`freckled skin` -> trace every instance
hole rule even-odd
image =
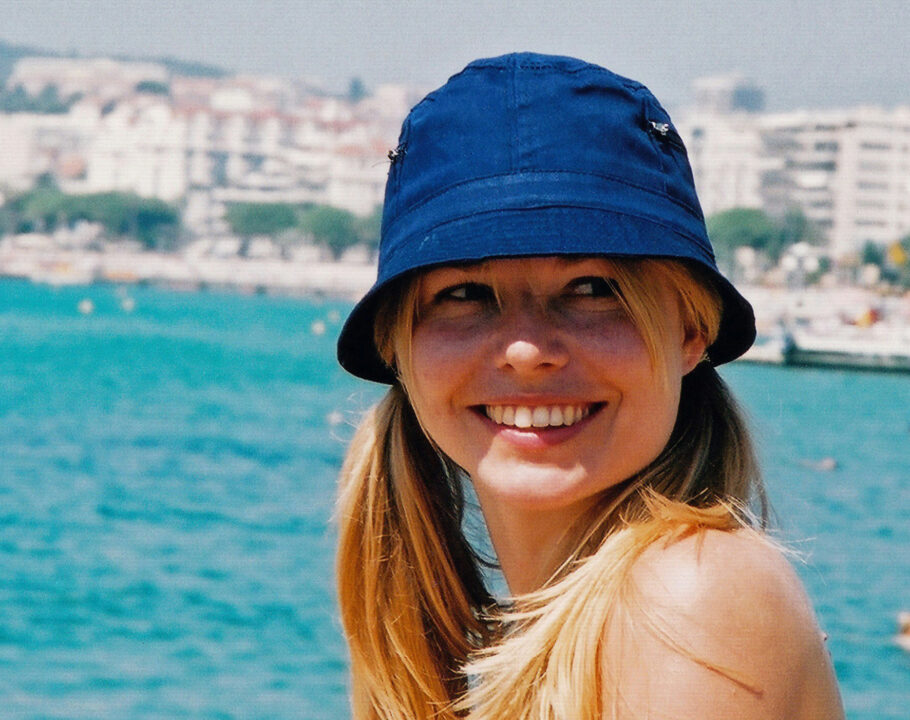
[[[678,328],[679,345],[665,349],[670,381],[662,384],[661,369],[653,368],[643,338],[615,294],[604,290],[613,270],[608,260],[593,258],[578,260],[549,257],[490,261],[482,266],[440,268],[426,273],[421,282],[418,319],[413,333],[409,387],[413,405],[425,428],[441,449],[470,474],[495,541],[499,524],[509,526],[508,534],[516,538],[529,530],[538,534],[546,526],[563,529],[606,489],[626,479],[654,459],[666,445],[676,417],[682,376],[695,365],[705,346],[701,338],[685,339],[676,298],[671,290],[655,288],[669,326]],[[552,432],[530,428],[519,433],[483,417],[483,406],[493,404],[536,405],[575,404],[596,408],[566,439],[540,447],[533,445],[534,435]]]

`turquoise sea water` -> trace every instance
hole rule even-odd
[[[312,720],[346,718],[345,653],[334,608],[331,510],[335,476],[355,418],[377,395],[378,389],[345,376],[333,363],[334,339],[348,305],[336,302],[130,288],[134,311],[122,309],[122,291],[107,286],[54,288],[0,280],[0,718],[301,718]],[[893,644],[896,614],[910,605],[910,377],[735,365],[724,372],[754,419],[782,535],[806,555],[800,568],[826,630],[851,720],[906,720],[910,715],[910,654]],[[814,462],[836,458],[835,470],[814,470]],[[82,316],[76,306],[89,297],[95,312]]]

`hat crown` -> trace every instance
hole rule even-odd
[[[685,151],[667,113],[645,86],[598,66],[569,57],[517,53],[473,62],[413,108],[403,126],[396,158],[389,172],[384,212],[383,233],[394,233],[396,221],[426,201],[466,183],[485,178],[526,176],[544,172],[574,174],[609,178],[675,199],[700,221],[702,217]],[[526,207],[536,199],[527,195],[516,207]]]

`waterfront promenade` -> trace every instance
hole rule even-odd
[[[367,290],[375,278],[375,264],[364,259],[335,261],[321,258],[315,252],[302,259],[284,259],[277,257],[204,256],[190,252],[167,253],[144,251],[127,245],[96,251],[82,249],[41,247],[37,241],[32,248],[8,239],[0,242],[0,276],[17,277],[52,285],[86,285],[98,282],[124,284],[150,284],[186,290],[210,288],[235,289],[242,292],[265,292],[296,295],[327,295],[343,298],[357,298]]]

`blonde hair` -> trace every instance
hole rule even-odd
[[[424,433],[405,392],[418,284],[413,281],[391,294],[377,315],[376,342],[384,359],[402,378],[364,418],[352,442],[342,472],[337,514],[340,534],[337,570],[341,616],[350,650],[353,719],[358,720],[412,720],[469,718],[602,718],[602,672],[598,649],[612,613],[631,602],[627,573],[635,559],[658,538],[711,528],[730,529],[763,523],[768,511],[749,436],[738,409],[713,367],[703,362],[683,378],[678,417],[666,448],[650,465],[612,491],[605,492],[597,506],[572,528],[575,549],[541,591],[519,598],[508,612],[500,611],[481,580],[481,561],[461,530],[464,513],[463,473]],[[701,334],[710,346],[720,328],[720,299],[708,280],[686,265],[666,260],[625,259],[613,262],[621,299],[640,331],[656,368],[664,365],[663,349],[671,338],[652,289],[657,282],[673,288],[678,296],[685,332]],[[758,503],[758,521],[746,509],[753,499]]]

